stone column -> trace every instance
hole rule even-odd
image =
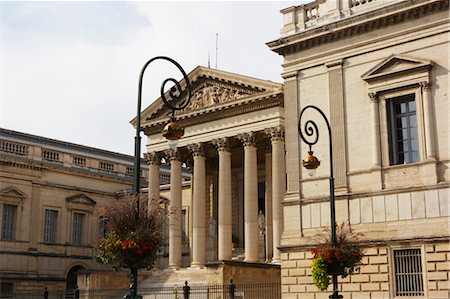
[[[422,90],[423,104],[424,123],[425,131],[425,136],[426,156],[425,154],[426,159],[435,159],[435,152],[433,128],[431,98],[431,82],[421,82],[420,85]]]
[[[281,244],[281,236],[283,229],[283,210],[282,203],[286,190],[285,152],[284,129],[282,128],[273,128],[267,131],[271,139],[272,147],[272,168],[273,172],[272,179],[273,225],[273,256],[272,263],[281,263],[281,254],[278,248]]]
[[[218,260],[231,260],[232,254],[232,200],[231,167],[231,154],[227,137],[212,141],[217,148],[219,157],[218,207]]]
[[[372,117],[371,121],[372,127],[372,137],[373,159],[373,163],[374,167],[381,167],[381,156],[380,133],[380,129],[379,106],[379,98],[377,93],[369,93],[369,97],[371,101],[371,113]]]
[[[148,163],[149,168],[148,179],[149,184],[148,187],[148,198],[151,202],[151,200],[159,201],[160,199],[160,160],[161,158],[159,154],[155,152],[150,152],[152,153],[146,153],[144,156]]]
[[[206,183],[206,159],[203,145],[200,143],[188,145],[188,149],[192,152],[194,161],[193,170],[193,205],[192,209],[193,235],[193,250],[191,267],[197,267],[204,268],[206,261]]]
[[[266,262],[271,262],[273,255],[273,228],[272,221],[273,217],[272,210],[272,155],[271,148],[272,147],[268,146],[268,152],[265,153],[265,240]]]
[[[177,150],[167,150],[166,153],[170,163],[170,190],[169,213],[169,268],[173,268],[177,269],[181,267],[182,257],[182,191],[182,165],[180,157]]]
[[[255,142],[255,137],[254,132],[250,133],[239,134],[238,137],[243,143],[244,147],[244,218],[245,240],[245,257],[244,261],[249,262],[259,262],[258,243],[258,233],[259,229],[258,222],[258,208],[257,163],[257,150]]]

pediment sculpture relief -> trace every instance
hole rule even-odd
[[[184,111],[189,111],[196,110],[215,105],[233,101],[241,98],[247,95],[252,94],[252,92],[247,90],[241,89],[230,88],[225,86],[204,84],[201,88],[197,89],[194,93],[191,100],[191,104]]]

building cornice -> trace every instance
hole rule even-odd
[[[240,100],[231,102],[221,105],[216,105],[203,109],[180,115],[177,119],[178,123],[185,128],[191,126],[207,122],[231,117],[274,107],[283,107],[284,105],[282,89],[277,91],[269,92],[263,96],[259,94]],[[170,120],[166,117],[157,119],[151,122],[147,122],[143,129],[146,135],[149,136],[155,134],[160,133],[165,124]]]
[[[306,49],[343,39],[352,36],[359,35],[414,19],[430,14],[441,11],[448,10],[449,4],[447,0],[407,0],[379,9],[362,14],[357,15],[309,29],[266,43],[271,50],[281,55],[286,55]]]

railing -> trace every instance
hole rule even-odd
[[[60,160],[60,156],[58,152],[48,150],[44,149],[42,151],[42,159],[47,161],[54,162],[61,162]]]
[[[28,155],[29,147],[28,145],[27,145],[16,143],[5,141],[0,141],[0,151],[13,154],[26,156]]]
[[[189,286],[186,281],[184,285],[175,285],[171,287],[139,288],[138,293],[145,299],[245,299],[281,299],[281,286],[277,283],[253,284],[242,284],[216,285],[195,285]],[[2,295],[0,298],[9,298],[26,299],[31,298],[58,299],[123,299],[128,293],[128,289],[106,290],[80,290],[64,292],[58,291],[51,291],[31,293],[19,293],[8,295]]]

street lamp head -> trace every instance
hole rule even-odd
[[[172,120],[163,128],[162,134],[167,140],[168,144],[171,149],[176,149],[179,140],[184,134],[184,128],[179,125],[179,124]]]
[[[305,167],[309,176],[314,176],[317,168],[320,166],[320,161],[313,155],[313,151],[308,151],[308,155],[307,157],[303,159],[303,167]]]

